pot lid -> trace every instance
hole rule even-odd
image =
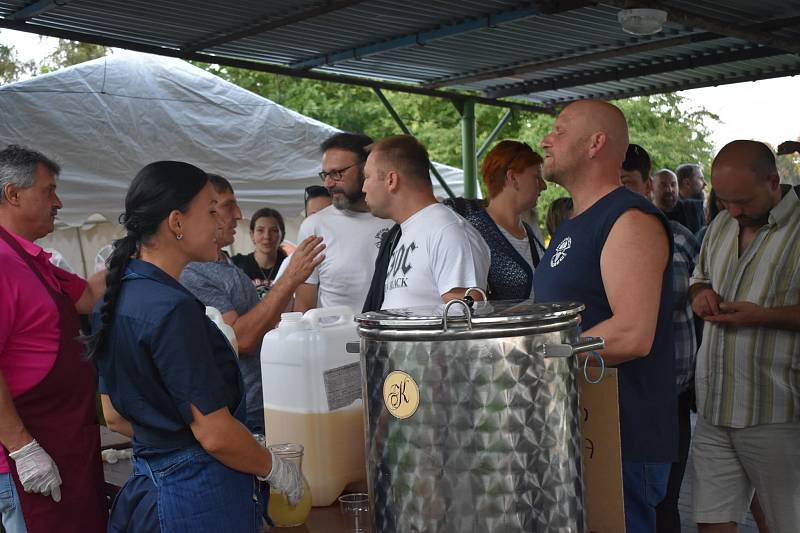
[[[518,325],[530,325],[549,322],[578,316],[586,307],[581,303],[575,302],[536,303],[532,300],[509,300],[507,301],[479,301],[474,303],[470,310],[472,328],[492,327]],[[391,329],[443,329],[445,325],[443,317],[446,304],[431,306],[425,306],[396,309],[390,309],[359,314],[355,318],[360,326],[368,328]],[[448,328],[467,327],[468,318],[464,315],[467,304],[453,306],[451,301],[446,323]]]

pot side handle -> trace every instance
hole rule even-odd
[[[603,349],[604,347],[604,339],[597,337],[581,337],[576,343],[570,344],[541,344],[536,347],[536,353],[546,358],[555,357],[567,358],[581,353]]]

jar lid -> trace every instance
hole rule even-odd
[[[432,330],[497,328],[507,326],[535,326],[577,318],[585,308],[583,304],[576,302],[536,303],[532,300],[510,300],[508,301],[479,301],[474,303],[467,314],[465,309],[467,305],[454,301],[442,305],[414,307],[399,309],[390,309],[360,314],[355,317],[361,328],[384,330]],[[444,314],[448,307],[446,321]]]

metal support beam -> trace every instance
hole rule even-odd
[[[578,72],[568,75],[549,78],[507,86],[500,86],[488,89],[485,94],[492,98],[496,98],[547,91],[552,91],[567,88],[621,80],[721,64],[732,62],[784,55],[785,51],[769,47],[741,47],[720,52],[715,52],[697,56],[684,56],[664,58],[657,62],[650,61],[633,65],[612,69],[598,69]]]
[[[75,232],[82,264],[84,276],[88,279],[92,274],[89,270],[86,262],[85,253],[81,232],[79,227],[75,227]]]
[[[622,43],[618,41],[597,47],[597,51],[587,53],[585,49],[577,49],[562,53],[557,56],[530,62],[508,65],[440,78],[424,85],[424,87],[433,89],[506,77],[514,77],[548,69],[564,67],[620,57],[674,47],[705,42],[727,37],[718,33],[704,32],[668,37],[664,31],[664,35],[648,36],[637,39],[632,43]],[[800,15],[795,14],[788,17],[775,18],[748,25],[744,29],[750,31],[760,31],[775,30],[800,24]]]
[[[601,100],[620,99],[656,94],[660,94],[686,90],[754,81],[800,75],[800,66],[783,65],[779,67],[756,68],[746,73],[721,77],[715,75],[699,76],[691,80],[679,81],[668,83],[656,83],[641,88],[619,91],[589,93],[579,96],[554,99],[546,103],[551,106],[564,106],[572,102],[584,99],[597,99]]]
[[[749,42],[781,49],[791,53],[800,54],[800,41],[781,38],[768,32],[737,27],[727,22],[693,13],[682,9],[676,8],[662,2],[650,1],[648,7],[661,9],[667,12],[669,22],[681,24]],[[626,0],[601,0],[601,3],[622,9],[626,9],[630,3]]]
[[[498,123],[483,143],[477,152],[476,159],[482,158],[484,154],[500,133],[513,116],[513,110],[507,110],[505,114],[501,118]]]
[[[413,134],[407,127],[402,119],[380,89],[378,88],[373,88],[374,92],[387,110],[403,133],[413,136]],[[454,194],[442,176],[431,162],[429,168],[431,172],[450,198],[455,198]]]
[[[264,17],[245,25],[240,24],[205,37],[191,43],[186,44],[181,50],[188,53],[211,48],[218,45],[239,40],[248,37],[261,34],[284,26],[314,18],[336,11],[362,3],[367,0],[330,0],[317,7],[297,12],[282,18]]]
[[[185,52],[181,50],[146,44],[117,38],[113,38],[73,31],[63,30],[31,23],[13,21],[0,17],[0,28],[5,28],[59,38],[137,51],[171,57],[257,71],[298,78],[394,91],[446,99],[451,101],[469,98],[480,104],[528,112],[552,115],[556,114],[554,110],[531,104],[499,101],[475,95],[426,89],[418,86],[374,80],[361,77],[340,75],[314,71],[292,69],[278,65],[248,60],[236,59],[218,55],[212,55],[196,52]]]
[[[473,198],[477,198],[477,160],[475,147],[476,145],[476,131],[474,107],[475,103],[471,100],[464,100],[462,109],[463,109],[461,121],[462,131],[462,163],[464,183],[464,197],[469,199]]]
[[[527,63],[484,70],[472,74],[458,75],[442,78],[423,85],[431,89],[501,78],[514,77],[548,69],[559,68],[580,64],[609,59],[666,48],[724,38],[719,35],[711,33],[701,33],[664,39],[649,38],[643,42],[638,41],[634,44],[620,45],[619,41],[604,46],[602,50],[588,53],[583,50],[573,50],[557,56]]]
[[[369,43],[352,48],[335,51],[290,63],[291,68],[304,69],[331,65],[343,61],[362,58],[370,55],[395,49],[413,46],[424,46],[432,41],[484,28],[492,27],[537,15],[543,12],[536,7],[532,6],[523,9],[490,13],[480,17],[453,24],[439,25],[432,29],[423,30],[377,42]]]
[[[55,8],[63,6],[69,2],[69,0],[39,0],[5,17],[6,19],[14,21],[24,21],[30,19]]]

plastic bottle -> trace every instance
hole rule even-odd
[[[347,306],[312,310],[303,315],[296,313],[284,313],[278,327],[268,333],[262,342],[261,360],[267,444],[294,442],[304,445],[304,473],[310,485],[314,506],[327,506],[332,504],[349,484],[362,484],[366,478],[364,446],[364,415],[361,394],[360,354],[346,353],[345,344],[359,341],[352,311]]]

